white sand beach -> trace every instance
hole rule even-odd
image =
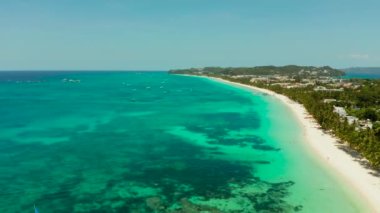
[[[347,186],[351,188],[356,192],[367,202],[372,212],[380,212],[380,178],[373,175],[374,171],[361,164],[359,160],[338,147],[348,147],[338,142],[338,139],[333,136],[322,131],[317,123],[301,104],[295,102],[283,95],[281,95],[269,90],[232,82],[217,78],[211,78],[213,79],[228,84],[244,87],[267,94],[279,99],[290,108],[296,117],[301,123],[303,125],[306,146],[314,153],[316,153],[317,158],[327,167],[334,171],[341,181],[345,181]]]

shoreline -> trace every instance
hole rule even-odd
[[[223,83],[231,85],[238,86],[261,92],[272,96],[284,103],[293,113],[295,117],[300,123],[302,127],[305,146],[307,148],[311,151],[324,167],[328,168],[347,184],[347,186],[351,186],[353,191],[359,193],[358,196],[362,197],[365,202],[369,205],[369,209],[373,212],[380,212],[380,178],[373,175],[375,171],[365,167],[354,157],[340,148],[338,147],[347,147],[346,145],[339,143],[337,138],[330,134],[325,133],[320,129],[318,124],[310,114],[306,110],[303,105],[295,102],[286,96],[274,92],[270,90],[233,82],[218,78],[203,76],[198,76],[200,77],[211,79]],[[187,75],[188,76],[197,77],[197,76]]]

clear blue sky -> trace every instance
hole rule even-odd
[[[74,70],[82,69],[145,70],[164,70],[172,68],[215,66],[243,66],[296,64],[305,65],[329,65],[340,68],[352,66],[380,66],[380,0],[198,0],[0,0],[0,70],[52,69],[57,70],[65,69]]]

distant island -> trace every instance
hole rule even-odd
[[[370,165],[375,168],[380,168],[380,80],[372,79],[349,79],[339,78],[345,75],[345,71],[332,68],[328,66],[319,67],[290,65],[281,67],[271,66],[248,67],[232,68],[212,67],[172,70],[168,73],[175,74],[195,75],[212,77],[264,89],[270,90],[286,96],[295,101],[303,105],[306,109],[315,119],[323,130],[332,134],[339,138],[342,143],[346,143],[353,149],[357,151],[370,162]],[[378,68],[351,68],[357,70],[374,72]]]

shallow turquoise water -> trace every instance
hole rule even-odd
[[[330,173],[313,159],[303,145],[301,128],[287,108],[273,97],[200,78],[170,75],[163,72],[0,72],[0,187],[0,212],[31,212],[35,203],[41,213],[50,212],[196,212],[200,211],[221,212],[355,212],[365,209],[362,202]]]

